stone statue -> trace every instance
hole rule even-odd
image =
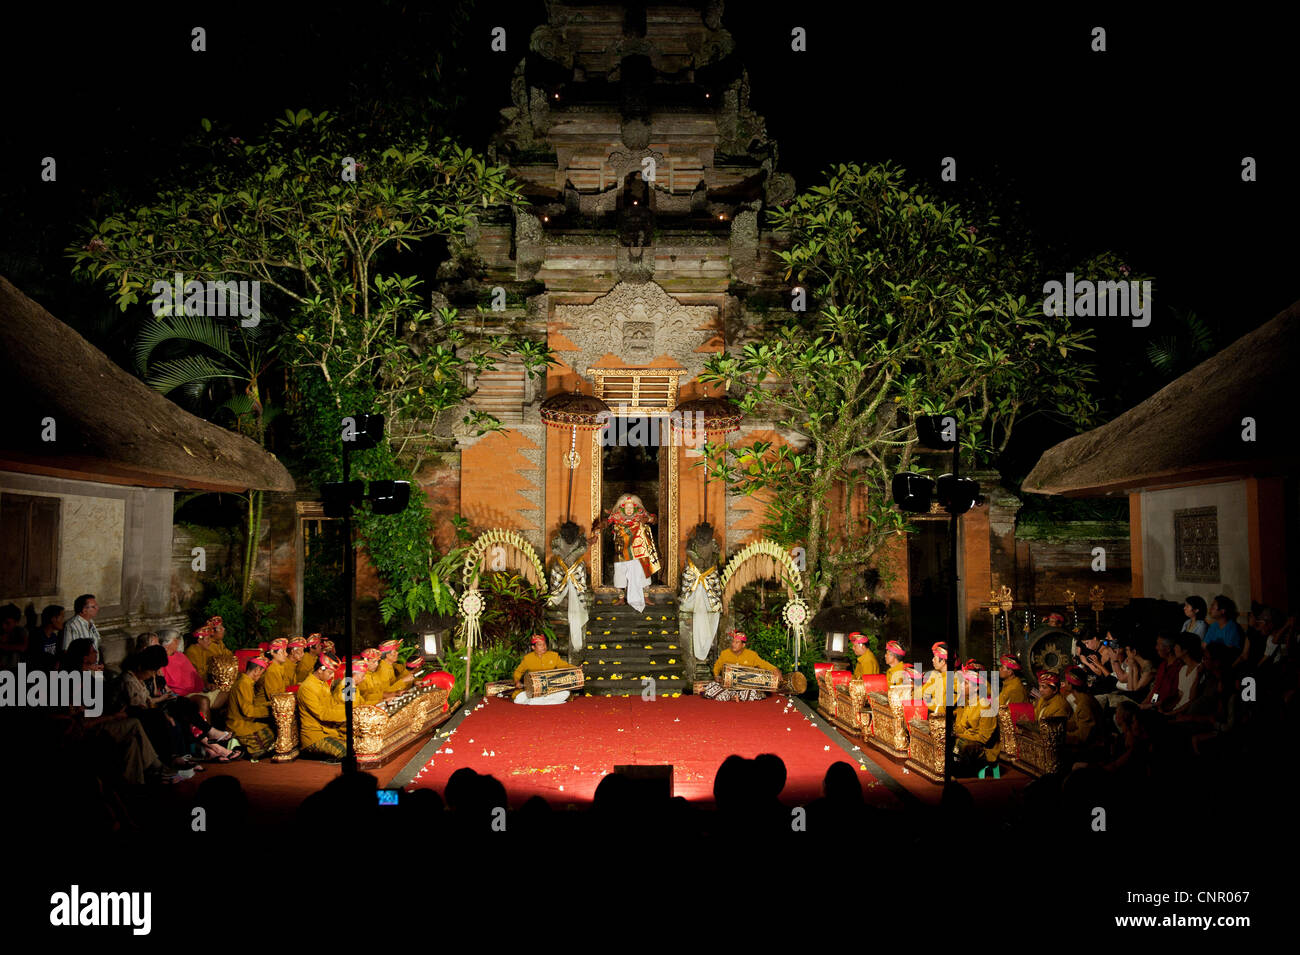
[[[691,612],[694,657],[698,660],[706,660],[718,630],[722,607],[721,573],[719,566],[720,548],[710,524],[706,522],[697,526],[688,540],[686,546],[687,563],[681,579],[679,604],[681,612]]]
[[[567,599],[571,649],[576,652],[582,649],[585,627],[589,618],[588,603],[591,594],[584,560],[588,547],[588,542],[579,525],[572,521],[565,521],[551,540],[552,561],[549,578],[550,593],[548,602],[552,606],[558,606]]]

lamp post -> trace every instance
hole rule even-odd
[[[384,515],[397,514],[409,504],[410,482],[385,480],[370,482],[368,496],[363,482],[351,480],[351,452],[376,448],[384,433],[384,415],[356,415],[343,418],[341,422],[342,467],[343,481],[326,483],[322,489],[327,517],[343,518],[345,544],[344,557],[345,606],[343,644],[344,681],[352,681],[353,635],[353,608],[355,585],[355,557],[352,533],[352,508],[368,498],[374,513]],[[353,693],[348,682],[344,691],[346,752],[342,767],[346,774],[358,769],[355,751],[353,713]]]
[[[891,485],[895,502],[903,510],[927,514],[931,509],[931,498],[936,497],[941,508],[949,514],[949,567],[948,634],[950,647],[956,648],[959,662],[965,655],[960,645],[958,557],[958,518],[982,501],[977,480],[959,477],[960,457],[956,419],[953,415],[939,416],[916,416],[915,421],[919,443],[928,449],[953,452],[952,473],[940,475],[936,480],[910,471],[896,474]],[[952,777],[952,764],[954,708],[948,704],[953,697],[954,670],[950,667],[946,674],[944,689],[944,782]]]

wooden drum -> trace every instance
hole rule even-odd
[[[561,668],[547,671],[531,671],[525,674],[522,681],[530,699],[534,699],[566,690],[572,692],[584,687],[584,677],[581,668]]]
[[[778,692],[781,676],[778,671],[729,664],[724,666],[723,679],[723,686],[727,689],[751,689],[766,692]]]

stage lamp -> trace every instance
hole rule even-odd
[[[384,435],[385,417],[381,413],[350,416],[354,424],[351,428],[345,427],[343,431],[345,449],[352,451],[370,449],[376,447]]]
[[[410,497],[410,483],[406,481],[381,480],[370,482],[368,498],[374,513],[380,515],[390,515],[399,513],[407,507]]]
[[[937,497],[941,507],[949,514],[959,515],[967,513],[975,504],[980,502],[979,487],[978,481],[967,478],[958,478],[951,474],[943,474],[936,480]]]
[[[427,658],[441,658],[446,630],[425,632],[422,636],[422,640],[423,652]]]
[[[931,508],[931,501],[934,489],[934,483],[929,477],[911,472],[905,472],[895,475],[892,481],[893,500],[903,510],[918,513],[928,513]]]
[[[930,450],[951,451],[956,447],[957,435],[957,427],[956,418],[951,415],[924,415],[915,417],[915,425],[919,443]]]
[[[845,640],[846,634],[843,632],[833,632],[828,634],[826,650],[827,654],[843,654],[845,651]]]
[[[328,482],[322,486],[322,497],[325,516],[331,518],[342,518],[346,516],[350,506],[360,502],[364,496],[364,482],[357,480],[345,482]]]

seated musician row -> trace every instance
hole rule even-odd
[[[312,671],[296,685],[287,683],[297,675],[296,662],[287,657],[288,641],[283,638],[270,642],[270,656],[250,657],[232,689],[226,723],[253,760],[271,754],[277,734],[272,724],[273,700],[293,692],[298,728],[297,756],[335,761],[345,756],[345,695],[350,684],[355,709],[389,700],[410,689],[425,660],[419,655],[401,666],[396,657],[401,642],[392,639],[375,648],[367,648],[353,663],[352,682],[336,679],[342,662],[330,653],[322,651]]]
[[[1021,678],[1022,666],[1013,655],[999,658],[996,705],[985,669],[977,660],[968,660],[955,675],[950,693],[947,644],[940,642],[931,647],[933,667],[922,679],[916,669],[902,662],[906,650],[893,640],[886,647],[887,675],[868,674],[860,678],[819,665],[819,710],[842,729],[895,757],[920,757],[932,766],[923,773],[934,779],[934,765],[942,776],[945,707],[955,706],[952,747],[961,774],[982,776],[1004,756],[1004,747],[1017,754],[1014,738],[1018,720],[1061,721],[1060,747],[1082,752],[1098,744],[1104,723],[1100,704],[1086,690],[1086,675],[1076,666],[1064,671],[1065,690],[1062,694],[1057,675],[1046,671],[1039,678],[1034,705]]]

